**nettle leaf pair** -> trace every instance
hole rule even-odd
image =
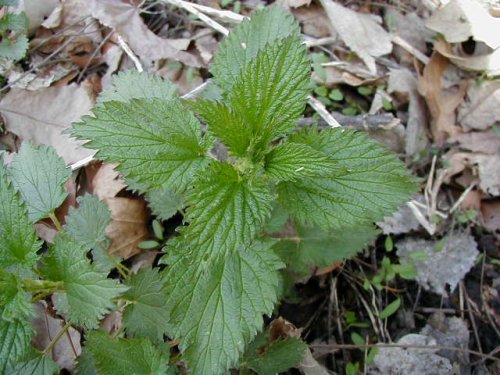
[[[166,266],[163,271],[145,270],[132,277],[123,272],[123,283],[106,277],[111,268],[120,266],[116,259],[106,261],[106,239],[103,231],[109,219],[96,198],[82,197],[79,208],[71,211],[47,255],[39,256],[40,245],[31,224],[44,217],[54,217],[53,211],[64,199],[62,184],[68,176],[63,167],[54,178],[58,183],[40,178],[39,152],[54,152],[25,146],[0,182],[1,266],[0,282],[9,290],[1,295],[2,316],[0,334],[6,344],[0,345],[0,355],[12,345],[24,349],[13,356],[24,366],[48,366],[46,358],[25,348],[33,333],[28,323],[33,311],[32,300],[56,293],[55,308],[72,324],[86,328],[85,348],[79,362],[80,373],[165,373],[169,356],[162,335],[177,340],[190,374],[220,374],[239,364],[265,375],[284,370],[299,359],[305,344],[292,339],[269,346],[267,353],[281,353],[283,369],[266,355],[256,358],[257,344],[250,344],[262,327],[264,314],[270,315],[282,291],[281,275],[286,269],[298,275],[353,255],[377,234],[372,224],[407,201],[415,182],[398,158],[358,132],[342,129],[295,129],[295,124],[302,114],[310,88],[310,63],[294,19],[276,6],[256,13],[237,27],[221,45],[210,71],[214,74],[212,96],[190,102],[175,98],[176,88],[170,83],[144,73],[118,74],[111,88],[101,95],[94,113],[73,126],[72,135],[89,142],[85,146],[98,150],[96,158],[116,163],[132,189],[144,193],[158,216],[165,219],[185,206],[184,225],[177,230],[181,233],[166,246],[162,261]],[[114,338],[94,330],[103,315],[115,308],[117,303],[124,308],[124,337]],[[133,353],[134,364],[122,353]],[[85,255],[92,248],[94,263]],[[279,232],[286,223],[288,230]]]

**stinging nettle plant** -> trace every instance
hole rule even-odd
[[[79,198],[79,207],[71,210],[47,254],[39,255],[40,244],[31,224],[46,216],[56,221],[54,212],[66,195],[62,187],[70,174],[52,149],[25,144],[10,166],[0,174],[1,267],[0,278],[0,336],[6,344],[0,345],[0,375],[9,369],[48,366],[48,374],[57,367],[45,354],[28,348],[33,332],[28,320],[34,315],[32,303],[53,294],[54,308],[69,323],[85,331],[85,346],[77,364],[80,374],[164,374],[172,369],[164,336],[177,340],[182,355],[171,362],[185,361],[189,374],[225,374],[229,368],[249,368],[260,374],[273,374],[294,365],[304,351],[304,343],[294,338],[270,344],[264,354],[256,355],[267,341],[263,329],[263,315],[271,315],[283,289],[283,272],[304,276],[313,269],[353,255],[378,234],[372,224],[399,207],[415,189],[415,180],[396,156],[362,134],[348,129],[297,129],[296,122],[302,116],[310,89],[310,63],[294,18],[276,6],[254,13],[251,19],[241,23],[221,44],[211,68],[213,79],[206,97],[191,101],[177,99],[175,85],[145,73],[127,72],[116,76],[111,87],[100,96],[92,115],[73,125],[72,135],[87,142],[86,147],[97,150],[97,159],[117,163],[130,188],[144,194],[156,216],[166,220],[183,207],[184,221],[175,238],[169,240],[161,260],[163,270],[148,269],[131,276],[119,260],[106,254],[108,242],[104,230],[110,219],[106,206],[92,195]],[[96,329],[105,314],[117,308],[123,309],[123,329],[116,338]],[[121,280],[107,278],[113,267],[121,273]],[[6,361],[7,344],[17,349]],[[93,262],[86,255],[91,249]],[[288,231],[280,231],[286,222]]]

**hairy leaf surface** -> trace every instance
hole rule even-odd
[[[170,218],[175,215],[178,211],[184,207],[183,198],[181,194],[165,186],[163,188],[148,191],[146,194],[146,199],[150,208],[155,216],[162,220],[166,220]]]
[[[24,142],[19,152],[14,158],[7,171],[12,183],[20,193],[27,206],[30,220],[34,222],[46,217],[62,204],[68,193],[64,190],[64,184],[71,175],[71,170],[65,166],[64,162],[57,154],[54,148],[42,145],[35,149],[29,142]]]
[[[111,86],[100,94],[97,100],[98,105],[108,101],[130,102],[133,99],[151,99],[156,98],[165,100],[169,100],[175,98],[177,94],[177,87],[171,82],[163,79],[156,75],[145,72],[139,72],[135,70],[128,70],[130,71],[121,72],[113,76]]]
[[[195,172],[201,170],[207,163],[206,154],[211,145],[210,141],[202,135],[200,122],[176,100],[164,101],[157,99],[133,99],[128,104],[114,101],[106,102],[100,107],[94,109],[94,116],[84,116],[81,122],[73,125],[72,134],[81,139],[89,140],[85,147],[99,150],[95,156],[101,160],[120,163],[118,169],[128,178],[149,189],[159,189],[165,185],[171,188],[184,189],[191,180]]]
[[[63,282],[63,290],[55,294],[55,306],[58,312],[64,315],[75,324],[88,328],[97,328],[99,320],[115,306],[113,300],[128,288],[120,285],[116,280],[107,279],[107,273],[98,271],[91,265],[86,257],[86,250],[81,243],[75,241],[64,235],[60,235],[55,238],[54,245],[50,250],[42,270],[44,276],[50,280]]]
[[[50,354],[44,354],[37,351],[33,349],[27,356],[18,361],[16,365],[13,373],[17,374],[28,375],[50,375],[59,374],[60,370],[57,364],[50,358]]]
[[[167,305],[167,297],[165,289],[165,282],[157,271],[153,269],[145,269],[131,276],[127,283],[130,288],[122,297],[131,303],[124,309],[123,321],[127,334],[133,337],[146,336],[153,342],[163,342],[163,336],[166,332],[168,327]]]
[[[106,242],[106,227],[111,221],[111,216],[107,206],[95,196],[91,195],[85,195],[77,198],[79,206],[77,209],[70,207],[68,215],[66,217],[66,224],[65,226],[66,232],[88,249],[94,248],[96,244]]]
[[[293,142],[286,142],[275,147],[266,155],[265,166],[266,173],[270,176],[283,181],[292,181],[298,178],[305,177],[324,177],[328,176],[333,177],[340,169],[334,160],[323,153],[307,145]]]
[[[291,271],[299,277],[305,277],[311,275],[316,269],[320,269],[328,266],[336,262],[353,256],[360,252],[366,244],[377,236],[378,232],[372,224],[368,225],[345,228],[341,230],[323,230],[318,227],[309,227],[297,224],[295,226],[295,233],[291,236],[282,238],[274,247],[275,251],[287,265],[287,271]]]
[[[206,262],[201,255],[193,259],[189,256],[183,255],[172,256],[165,276],[168,281],[169,298],[168,303],[171,325],[169,334],[181,340],[181,347],[193,375],[220,374],[236,364],[240,355],[248,343],[263,326],[262,314],[270,314],[277,299],[278,279],[278,269],[282,267],[281,260],[271,251],[272,241],[254,243],[251,248],[242,248],[224,257],[211,257]]]
[[[15,319],[27,319],[34,316],[33,306],[31,300],[31,294],[27,292],[23,289],[21,275],[0,269],[0,318],[11,321]]]
[[[31,346],[31,339],[34,335],[34,331],[29,323],[19,320],[15,320],[10,322],[0,319],[0,375],[7,375],[12,374],[13,365],[28,352]]]
[[[240,244],[247,245],[252,241],[255,234],[270,213],[272,198],[267,184],[257,179],[252,180],[239,176],[238,172],[230,165],[216,162],[205,172],[187,198],[187,203],[191,205],[188,210],[187,220],[190,224],[183,232],[185,239],[192,248],[200,250],[205,253],[223,253],[235,250]]]
[[[37,238],[33,227],[28,217],[28,212],[21,199],[7,179],[5,173],[2,160],[0,158],[0,267],[16,266],[21,265],[29,268],[34,266],[39,257],[36,252],[40,249],[41,243]]]
[[[91,331],[86,336],[86,347],[93,357],[95,366],[100,375],[121,375],[125,374],[136,375],[165,375],[167,368],[168,358],[166,354],[161,352],[148,340],[144,338],[132,339],[115,339],[110,337],[107,333],[99,331]]]
[[[241,115],[235,112],[226,105],[219,102],[215,102],[206,100],[200,100],[195,103],[190,104],[205,121],[209,131],[219,138],[229,149],[233,155],[240,156],[245,156],[251,145],[253,137],[252,130],[246,123]]]
[[[322,152],[345,170],[331,178],[309,178],[292,182],[283,182],[278,185],[279,201],[286,208],[302,223],[314,223],[324,228],[332,227],[336,228],[345,227],[381,220],[383,216],[392,212],[409,199],[410,194],[416,190],[415,179],[393,153],[388,151],[361,133],[355,131],[337,128],[324,130],[318,133],[315,129],[298,132],[292,139],[293,142],[302,143]]]
[[[225,40],[220,44],[213,64],[210,69],[215,78],[216,83],[222,88],[228,91],[235,83],[241,71],[248,63],[261,50],[268,44],[281,40],[292,34],[299,35],[299,28],[292,16],[279,7],[271,7],[265,10],[253,13],[251,20],[245,20],[233,30]]]
[[[246,126],[251,128],[257,144],[264,150],[267,146],[269,141],[290,131],[304,110],[310,86],[310,63],[305,48],[301,43],[299,35],[293,35],[273,44],[258,53],[255,59],[251,60],[241,71],[236,83],[230,91],[228,97],[232,109],[244,119]]]

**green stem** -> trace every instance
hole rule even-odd
[[[116,258],[107,251],[107,247],[101,242],[103,241],[98,241],[96,244],[100,251],[102,251],[107,256],[123,278],[126,279],[129,277],[131,271],[125,266],[118,261],[117,262]]]
[[[51,212],[50,214],[49,212],[49,217],[54,224],[57,230],[60,232],[64,229],[63,228],[60,222],[57,218],[53,212]]]
[[[52,340],[47,347],[43,352],[44,356],[45,355],[52,350],[52,349],[60,338],[64,335],[71,325],[72,324],[68,321],[64,326]]]
[[[33,294],[39,293],[43,293],[45,292],[50,294],[56,291],[63,289],[64,283],[60,281],[40,280],[28,279],[24,279],[23,282],[23,286],[25,290]]]

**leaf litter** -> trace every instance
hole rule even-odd
[[[469,288],[467,273],[477,276],[477,258],[487,253],[482,229],[498,237],[500,230],[498,198],[500,194],[498,124],[500,120],[498,97],[499,47],[498,16],[472,0],[453,0],[438,9],[410,2],[399,9],[387,7],[381,12],[374,6],[321,0],[322,7],[312,1],[282,1],[301,22],[309,43],[321,43],[311,51],[326,51],[330,62],[325,64],[326,80],[315,79],[330,90],[341,88],[350,98],[357,87],[370,86],[392,98],[393,111],[404,126],[404,155],[424,179],[435,182],[433,194],[444,214],[437,226],[441,241],[424,233],[413,211],[406,206],[379,225],[385,234],[394,236],[398,257],[391,260],[416,266],[416,280],[429,296],[442,295],[445,305],[458,308],[453,299],[459,282],[463,282],[476,303],[481,303],[481,295]],[[177,32],[164,28],[169,37],[155,33],[134,3],[110,0],[85,3],[75,0],[68,0],[43,9],[32,17],[32,50],[27,58],[33,69],[28,73],[19,65],[5,69],[11,89],[0,101],[5,130],[33,143],[53,145],[68,165],[88,158],[92,154],[64,134],[64,129],[94,107],[95,94],[110,86],[112,73],[134,69],[132,57],[118,43],[119,37],[125,41],[146,69],[155,74],[179,82],[182,95],[199,85],[208,77],[203,69],[212,59],[220,38],[202,22],[188,20],[186,30]],[[379,292],[360,289],[344,270],[370,280],[372,270],[363,263],[369,261],[376,272],[381,268],[378,242],[367,251],[352,262],[333,263],[320,270],[309,269],[309,274],[317,274],[302,287],[294,289],[302,304],[290,304],[295,312],[287,314],[286,304],[279,312],[303,328],[312,339],[325,345],[346,340],[350,332],[344,319],[354,300],[360,307],[355,314],[369,322],[378,338],[388,339],[372,310],[384,307],[383,299],[396,292],[393,288],[414,288],[416,284],[399,279]],[[87,180],[80,179],[78,190],[94,193],[111,209],[112,222],[105,232],[112,242],[111,253],[135,262],[138,242],[149,236],[148,223],[151,217],[144,201],[125,191],[127,186],[110,164],[92,163],[84,168]],[[368,373],[402,371],[401,362],[421,366],[417,373],[446,373],[453,365],[467,366],[470,360],[455,351],[381,348]],[[436,329],[429,315],[429,323],[417,334],[407,335],[395,342],[402,345],[418,345],[472,347],[468,335],[472,323],[453,317],[443,319]],[[320,355],[320,351],[308,350],[299,368],[306,374],[326,373],[326,367],[342,372],[346,363],[345,349],[336,349],[338,354]],[[54,361],[71,372],[74,366],[74,354],[68,349],[70,344],[62,339],[54,350]],[[64,322],[59,318],[46,317],[52,328],[38,328],[43,345]],[[462,225],[467,231],[456,231],[458,216],[469,209],[475,210],[478,217]],[[435,181],[428,176],[430,149],[440,151]],[[305,291],[311,284],[315,287],[309,297],[325,301],[301,318],[301,312],[312,306]],[[332,288],[332,279],[350,280],[339,298]],[[428,192],[414,199],[424,209],[431,199]],[[415,50],[402,48],[394,42],[395,34],[407,42]],[[346,330],[338,330],[321,322],[322,315]],[[471,39],[476,43],[473,53],[464,52],[464,45]],[[258,2],[242,1],[243,15]],[[78,333],[70,330],[76,349],[80,341]],[[419,63],[416,50],[431,60]],[[483,309],[495,312],[490,297]],[[208,2],[213,14],[220,12],[215,2]],[[436,32],[440,32],[443,39],[432,42]],[[473,72],[486,72],[487,80]],[[61,58],[45,60],[52,53]],[[148,258],[146,265],[154,264],[154,258]],[[385,111],[379,100],[377,110]],[[485,282],[491,282],[491,276],[485,276]],[[489,285],[483,285],[484,290],[492,290]],[[372,299],[378,306],[369,306]],[[398,318],[388,318],[395,324]],[[354,102],[361,100],[356,93]],[[377,115],[375,110],[366,117]],[[230,4],[225,9],[236,9]]]

